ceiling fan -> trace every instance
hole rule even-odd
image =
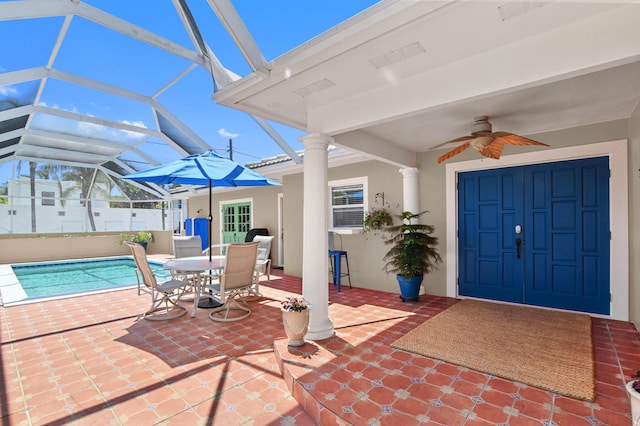
[[[471,134],[451,140],[440,145],[458,142],[465,142],[437,158],[437,162],[440,163],[458,154],[471,147],[478,151],[482,155],[489,158],[499,159],[505,144],[521,146],[530,145],[536,145],[547,146],[549,145],[508,132],[492,132],[492,126],[487,116],[479,116],[474,119]]]

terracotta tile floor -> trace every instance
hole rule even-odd
[[[630,408],[623,384],[640,364],[640,335],[632,324],[594,318],[597,399],[592,404],[391,348],[389,344],[428,318],[454,304],[454,299],[421,295],[421,301],[402,303],[396,294],[344,287],[340,294],[331,286],[329,312],[337,333],[331,339],[308,343],[298,349],[287,348],[278,303],[288,293],[301,294],[300,278],[276,276],[260,285],[265,298],[251,303],[253,313],[247,319],[234,323],[213,323],[203,309],[197,315],[159,323],[136,319],[138,314],[147,307],[148,297],[129,290],[0,309],[0,403],[1,423],[11,425],[154,425],[308,425],[312,424],[397,425],[630,425]]]

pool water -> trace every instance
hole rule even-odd
[[[11,265],[14,273],[29,299],[34,298],[50,297],[126,287],[138,284],[135,271],[136,267],[134,260],[130,258],[124,257],[122,258],[96,259],[72,261],[23,264]],[[161,268],[163,263],[149,262],[153,269]]]

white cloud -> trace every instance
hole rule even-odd
[[[121,122],[124,124],[140,127],[144,128],[148,128],[144,123],[144,122],[138,120],[136,121],[122,120]]]
[[[97,124],[86,122],[77,122],[77,128],[81,134],[93,137],[115,141],[120,139],[137,140],[144,136],[143,134],[127,130],[112,128]],[[146,128],[143,122],[136,122],[131,124],[134,125]],[[125,120],[123,123],[129,124]]]
[[[69,120],[62,120],[57,117],[46,114],[40,114],[33,122],[34,128],[51,129],[62,132],[117,142],[138,141],[144,138],[145,134],[134,131],[106,126],[85,121]],[[146,129],[149,128],[142,120],[120,120],[120,123]],[[57,103],[49,107],[53,108],[76,113],[83,114],[73,103],[70,108],[62,108]],[[38,105],[47,106],[46,102],[41,101]],[[94,115],[83,113],[90,117],[95,117]]]
[[[0,95],[5,96],[14,96],[18,95],[18,91],[15,87],[8,85],[10,86],[0,86]]]
[[[144,134],[132,131],[114,128],[92,123],[72,120],[61,120],[57,117],[45,114],[35,116],[32,125],[37,129],[48,129],[60,132],[107,140],[116,142],[137,141],[143,138]],[[136,122],[131,123],[133,125],[146,128],[143,122]]]
[[[40,106],[49,107],[55,109],[59,109],[59,110],[71,112],[80,114],[81,113],[75,105],[74,106],[73,104],[71,108],[64,108],[60,106],[57,104],[49,105],[45,102],[40,100],[39,104]]]
[[[224,137],[231,138],[235,138],[239,136],[239,134],[237,133],[231,133],[224,129],[225,128],[220,128],[218,131],[219,134]]]
[[[97,124],[81,121],[74,124],[70,124],[65,127],[78,129],[81,133],[90,136],[101,137],[105,137],[109,139],[116,138],[120,135],[128,139],[139,139],[142,134],[131,131],[120,129],[116,129]],[[125,120],[121,120],[121,123],[147,129],[148,128],[144,122],[139,120],[133,121]],[[81,114],[75,105],[70,109],[61,108],[56,103],[50,107],[58,109]],[[47,106],[46,102],[40,102],[40,105]],[[90,117],[95,117],[93,114],[85,114]],[[56,123],[61,121],[52,118]]]

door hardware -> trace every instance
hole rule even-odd
[[[516,256],[519,260],[521,258],[520,253],[520,249],[521,245],[525,242],[520,238],[518,238],[515,240],[516,244]]]

